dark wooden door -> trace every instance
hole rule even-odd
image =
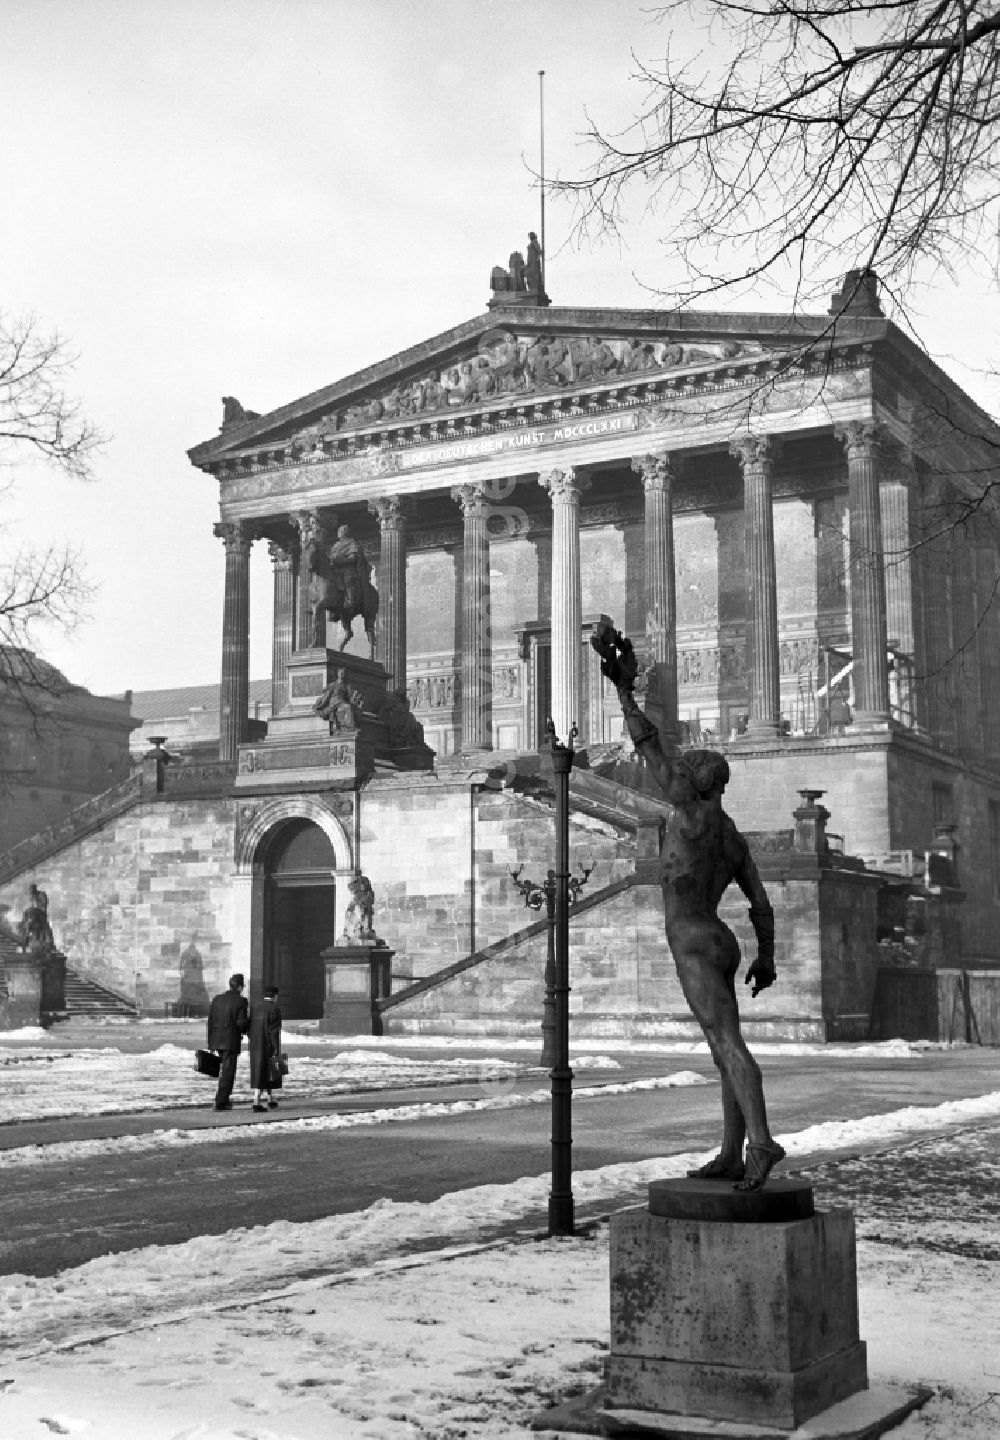
[[[325,995],[325,969],[320,953],[336,941],[335,888],[334,884],[291,886],[273,882],[268,885],[264,982],[279,986],[278,1002],[284,1017],[290,1019],[316,1019],[322,1017]]]

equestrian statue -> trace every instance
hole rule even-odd
[[[313,561],[313,609],[314,623],[313,646],[326,648],[326,623],[328,618],[340,623],[344,633],[338,648],[342,652],[353,637],[353,621],[360,616],[369,641],[370,659],[374,659],[379,598],[371,577],[371,567],[360,546],[347,525],[340,525],[336,540],[328,549],[318,548]]]

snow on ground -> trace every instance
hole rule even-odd
[[[360,1233],[333,1235],[326,1222],[232,1234],[181,1246],[143,1251],[91,1263],[39,1285],[30,1302],[15,1317],[0,1368],[0,1428],[6,1440],[76,1435],[97,1440],[419,1440],[528,1436],[531,1415],[571,1393],[599,1383],[608,1346],[607,1228],[603,1224],[571,1239],[520,1238],[455,1247],[409,1258],[387,1252],[423,1209],[451,1222],[504,1211],[514,1185],[447,1196],[429,1206],[374,1206],[376,1224],[356,1252]],[[1000,1358],[988,1338],[1000,1335],[1000,1297],[995,1262],[968,1251],[987,1213],[995,1219],[1000,1170],[1000,1126],[924,1139],[901,1153],[823,1163],[812,1177],[824,1204],[856,1195],[861,1326],[873,1381],[937,1386],[932,1402],[891,1433],[900,1440],[993,1440],[1000,1426]],[[287,1231],[298,1229],[314,1264],[338,1269],[262,1295],[255,1280],[255,1253],[288,1279]],[[72,1315],[83,1294],[96,1299],[116,1271],[119,1279],[118,1335],[79,1341],[99,1316]],[[928,1241],[925,1217],[947,1214],[947,1179],[961,1159],[976,1177],[969,1211],[955,1209],[943,1229]],[[146,1309],[123,1304],[128,1281]],[[658,1162],[664,1174],[692,1156]]]
[[[245,1293],[263,1292],[323,1269],[344,1269],[425,1245],[481,1242],[503,1227],[526,1224],[546,1210],[551,1177],[547,1174],[499,1186],[480,1186],[450,1193],[430,1203],[379,1201],[367,1209],[307,1223],[282,1222],[218,1235],[203,1235],[179,1245],[158,1246],[103,1256],[54,1277],[0,1275],[0,1344],[7,1347],[47,1349],[96,1329],[130,1327],[155,1315],[174,1314],[225,1297],[233,1268],[233,1250],[238,1247],[240,1283]],[[849,1153],[874,1144],[895,1145],[950,1126],[1000,1121],[1000,1091],[991,1095],[842,1122],[821,1124],[778,1137],[788,1152],[788,1168],[795,1168],[797,1155]],[[651,1179],[681,1176],[710,1157],[711,1152],[691,1152],[616,1164],[573,1174],[573,1191],[579,1213],[622,1203],[622,1196],[638,1197]],[[243,1133],[265,1135],[268,1127],[248,1128]],[[220,1131],[201,1132],[218,1138]]]
[[[140,1050],[133,1048],[136,1025],[130,1021],[129,1049],[119,1045],[67,1044],[65,1032],[32,1027],[0,1035],[0,1125],[39,1119],[136,1113],[206,1105],[213,1093],[210,1081],[194,1070],[194,1050],[203,1044],[203,1022],[140,1022],[146,1043]],[[291,1084],[297,1101],[310,1102],[343,1094],[417,1085],[479,1084],[488,1097],[512,1089],[516,1078],[544,1074],[537,1063],[538,1042],[476,1037],[341,1037],[285,1029],[282,1045],[290,1051]],[[839,1047],[772,1042],[754,1043],[757,1055],[794,1056],[911,1058],[927,1049],[901,1040]],[[614,1041],[606,1048],[625,1055],[709,1055],[705,1042]],[[571,1054],[571,1063],[577,1070],[612,1070],[622,1068],[620,1059],[603,1052]],[[156,1045],[157,1029],[168,1035],[190,1035],[189,1047],[171,1040]],[[115,1025],[91,1026],[89,1033],[116,1040]],[[423,1059],[402,1052],[403,1048],[442,1052]],[[509,1057],[512,1050],[529,1051],[533,1059]],[[237,1081],[238,1090],[247,1075],[243,1059]],[[320,1054],[295,1053],[306,1045]],[[450,1053],[459,1048],[473,1053],[465,1056]]]
[[[193,1050],[166,1043],[147,1053],[126,1053],[114,1047],[61,1050],[0,1045],[0,1123],[69,1116],[148,1112],[210,1103],[215,1084],[195,1071]],[[447,1085],[464,1082],[477,1083],[485,1070],[497,1081],[537,1071],[537,1067],[498,1057],[417,1059],[380,1050],[339,1049],[330,1056],[296,1056],[290,1061],[297,1100],[306,1101],[342,1094],[417,1085]],[[244,1058],[238,1078],[246,1084],[246,1062]]]

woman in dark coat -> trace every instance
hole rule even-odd
[[[280,1054],[281,1013],[277,1003],[278,987],[268,986],[264,988],[262,1002],[253,1006],[251,1011],[248,1044],[250,1067],[250,1083],[254,1092],[252,1109],[256,1112],[265,1112],[269,1108],[275,1108],[278,1102],[272,1098],[272,1087],[281,1085],[280,1075],[272,1079],[270,1063],[272,1057],[277,1061]]]

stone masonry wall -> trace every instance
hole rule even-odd
[[[0,899],[17,918],[26,903],[28,885],[32,879],[49,895],[49,918],[57,941],[72,968],[138,1002],[153,1014],[163,1014],[163,1003],[180,998],[181,953],[187,951],[186,968],[200,969],[209,994],[224,987],[231,968],[231,880],[233,872],[233,804],[226,799],[139,805],[45,862],[35,874],[26,874],[0,890]]]
[[[472,809],[468,786],[445,786],[433,781],[422,787],[384,787],[362,793],[360,863],[372,883],[377,897],[376,922],[380,935],[397,950],[393,971],[401,978],[421,978],[462,958],[476,948],[494,943],[538,918],[526,907],[507,871],[523,863],[526,876],[542,882],[553,861],[553,809],[510,792],[477,791]],[[589,888],[596,889],[632,870],[635,846],[627,836],[584,816],[573,816],[571,828],[571,864],[581,860],[596,864]],[[475,878],[475,906],[473,915],[472,890],[473,862]]]

